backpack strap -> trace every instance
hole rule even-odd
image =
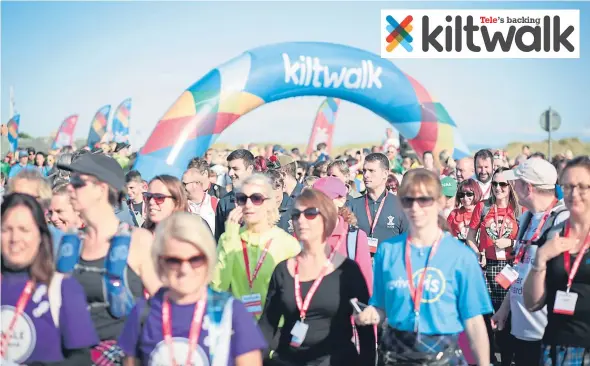
[[[62,303],[62,282],[65,274],[55,271],[53,275],[50,282],[48,290],[48,296],[50,308],[51,315],[54,323],[57,328],[59,328],[60,322],[60,311]]]
[[[358,231],[359,231],[356,227],[352,226],[349,226],[349,229],[347,235],[347,254],[350,259],[354,261],[355,261],[356,257],[357,250],[358,236]]]

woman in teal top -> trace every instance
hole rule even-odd
[[[439,227],[439,223],[445,223],[440,214],[445,205],[439,178],[432,172],[419,168],[407,172],[397,193],[410,224],[410,231],[379,244],[374,260],[374,276],[373,293],[368,306],[355,318],[358,325],[383,324],[383,332],[379,346],[379,365],[468,365],[458,345],[458,336],[463,330],[467,333],[477,364],[485,366],[490,364],[489,346],[486,329],[482,315],[493,311],[481,268],[471,250]]]

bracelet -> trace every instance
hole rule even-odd
[[[532,271],[537,272],[543,272],[547,270],[547,266],[546,265],[543,267],[539,267],[535,265],[533,265],[531,269]]]

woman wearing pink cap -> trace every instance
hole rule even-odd
[[[369,292],[372,292],[372,286],[373,278],[372,265],[368,242],[367,234],[357,226],[357,218],[345,205],[347,198],[348,190],[345,184],[339,179],[335,177],[330,176],[318,179],[313,185],[313,188],[318,190],[325,194],[332,199],[338,210],[338,221],[334,230],[326,242],[333,248],[337,247],[338,252],[355,261],[359,266],[366,281]]]

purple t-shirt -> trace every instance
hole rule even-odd
[[[150,309],[140,336],[140,318],[146,303],[145,299],[139,300],[128,317],[118,343],[127,356],[132,356],[140,359],[142,365],[155,366],[170,365],[169,348],[163,340],[162,325],[162,307],[164,290],[162,288],[150,301]],[[236,357],[254,350],[264,350],[267,346],[265,340],[254,319],[246,310],[240,301],[234,300],[232,323],[233,332],[230,345],[230,356],[228,360],[228,366],[233,366]],[[188,336],[196,304],[180,305],[171,302],[172,331],[174,356],[177,364],[184,364],[188,355]],[[198,366],[210,366],[209,349],[210,343],[207,331],[212,324],[206,314],[204,318],[197,348],[193,354],[192,364]]]
[[[56,326],[51,314],[48,296],[48,286],[44,284],[37,285],[32,294],[22,314],[17,318],[10,343],[5,358],[19,364],[36,361],[43,362],[58,362],[64,359],[62,349],[78,349],[89,348],[99,343],[89,312],[83,288],[74,278],[65,277],[61,283],[62,301],[59,318],[59,330]],[[2,301],[1,310],[2,332],[7,331],[15,313],[16,304],[29,278],[28,273],[2,273],[1,296]]]

